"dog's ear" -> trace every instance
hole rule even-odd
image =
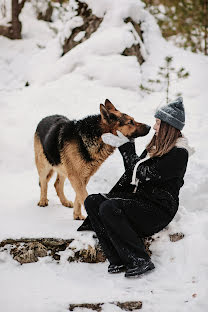
[[[105,101],[105,106],[107,110],[116,111],[117,111],[117,110],[113,104],[107,99]]]
[[[107,122],[107,125],[110,121],[110,116],[108,111],[104,105],[102,104],[100,104],[100,110],[101,118],[102,122],[106,124]]]

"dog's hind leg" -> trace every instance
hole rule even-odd
[[[47,193],[48,183],[53,174],[53,170],[51,168],[47,168],[47,167],[43,169],[39,172],[39,182],[41,190],[40,200],[38,204],[38,206],[39,206],[43,207],[48,205]]]
[[[36,166],[38,171],[39,177],[39,183],[41,191],[40,200],[38,204],[38,205],[43,207],[48,205],[47,192],[47,186],[49,181],[53,174],[53,168],[49,163],[46,158],[43,152],[43,149],[39,139],[35,133],[34,140],[35,158]]]
[[[51,169],[48,174],[46,178],[47,182],[48,183],[53,175],[54,172],[53,169]]]
[[[58,172],[57,176],[56,181],[55,180],[54,186],[56,190],[58,196],[62,204],[63,205],[67,207],[68,207],[72,208],[73,206],[73,202],[68,200],[67,199],[64,194],[64,182],[66,178],[65,176],[61,175]]]

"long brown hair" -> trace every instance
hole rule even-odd
[[[161,156],[169,152],[175,145],[177,139],[182,136],[181,131],[161,120],[159,131],[157,137],[155,134],[149,144],[146,146],[146,150],[147,150],[150,156],[150,157]]]

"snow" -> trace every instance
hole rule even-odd
[[[189,140],[190,145],[195,147],[196,152],[190,159],[185,178],[185,182],[180,194],[180,205],[177,215],[167,228],[154,236],[156,240],[151,244],[152,260],[157,269],[134,280],[127,280],[122,274],[112,275],[107,273],[108,262],[95,264],[79,263],[68,263],[66,259],[70,251],[62,252],[60,265],[48,257],[42,258],[36,263],[20,265],[6,252],[0,252],[0,309],[5,312],[17,311],[26,312],[67,311],[69,303],[81,303],[106,302],[103,311],[120,311],[120,308],[112,306],[109,302],[116,301],[139,300],[143,301],[142,312],[172,312],[179,311],[207,312],[208,274],[207,253],[208,247],[208,216],[207,212],[208,200],[208,175],[207,144],[208,118],[207,99],[208,57],[201,55],[197,55],[178,48],[163,39],[153,17],[143,9],[143,4],[138,0],[122,0],[106,1],[86,0],[95,14],[104,18],[96,33],[61,58],[60,38],[63,38],[64,28],[59,25],[59,34],[55,33],[49,23],[36,20],[30,3],[26,3],[21,15],[23,26],[23,40],[13,41],[0,36],[0,66],[1,70],[0,83],[0,136],[1,154],[0,159],[1,179],[0,239],[28,237],[32,238],[49,237],[69,239],[74,237],[73,246],[79,249],[95,243],[92,232],[87,233],[75,231],[82,222],[72,220],[73,211],[61,205],[53,187],[55,177],[49,182],[49,207],[38,207],[39,193],[38,177],[34,163],[33,136],[37,124],[43,117],[57,113],[65,115],[72,119],[79,119],[91,114],[99,114],[99,106],[107,97],[120,110],[133,116],[136,120],[150,125],[154,124],[154,112],[157,106],[164,102],[164,94],[156,93],[143,97],[139,92],[139,83],[155,76],[166,55],[173,55],[173,66],[186,68],[190,73],[190,77],[180,82],[174,82],[172,88],[173,94],[182,90],[186,116],[186,123],[183,133]],[[108,192],[124,171],[121,157],[117,149],[114,154],[108,158],[88,184],[88,193]],[[142,20],[144,35],[143,52],[146,61],[140,66],[135,57],[127,57],[120,55],[124,49],[137,42],[138,38],[131,32],[132,26],[123,22],[123,18],[130,16],[137,21]],[[147,136],[136,140],[136,147],[139,155],[154,133],[152,129]],[[169,233],[183,232],[186,237],[175,243],[169,241]],[[70,184],[66,181],[65,192],[68,199],[74,200],[75,194]],[[27,81],[31,84],[28,88],[24,86]]]
[[[78,42],[83,38],[84,38],[86,32],[85,31],[81,31],[74,37],[74,41]]]

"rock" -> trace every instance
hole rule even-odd
[[[32,249],[34,249],[34,252],[35,256],[39,257],[43,257],[47,256],[47,251],[46,247],[42,244],[37,242],[38,243],[31,243],[29,248]]]
[[[145,244],[145,249],[149,256],[153,255],[152,254],[151,250],[148,248],[152,245],[151,244],[155,239],[153,237],[149,236],[150,237],[143,238],[144,246]]]
[[[79,251],[76,251],[73,257],[69,257],[68,260],[70,262],[75,262],[73,261],[82,262],[92,263],[105,262],[106,260],[106,258],[102,251],[102,250],[99,244],[94,248],[88,245],[88,249],[83,249]]]
[[[182,239],[182,237],[183,239],[185,235],[182,233],[176,233],[172,234],[169,234],[170,240],[171,242],[175,242]]]
[[[142,302],[140,301],[129,301],[125,302],[122,302],[124,303],[118,302],[114,303],[123,310],[128,311],[133,311],[137,309],[141,309],[142,307]]]
[[[15,260],[22,264],[27,263],[37,262],[39,257],[43,257],[48,256],[52,257],[55,261],[60,261],[61,257],[59,254],[60,251],[64,251],[67,249],[73,251],[73,255],[68,258],[69,263],[75,261],[79,262],[94,263],[105,262],[106,258],[104,254],[100,245],[98,244],[94,247],[88,245],[88,249],[82,249],[77,251],[70,247],[70,243],[74,240],[70,239],[64,240],[65,239],[43,238],[39,238],[33,239],[25,238],[16,240],[12,239],[8,239],[0,242],[0,252],[3,251],[8,250]],[[151,237],[147,238],[143,239],[145,244],[146,250],[151,257],[151,251],[148,249],[154,239]]]
[[[12,247],[10,253],[13,256],[14,260],[15,260],[22,264],[25,263],[29,263],[36,262],[38,261],[38,257],[44,257],[50,255],[54,259],[58,261],[60,260],[60,255],[56,254],[60,251],[64,251],[69,245],[73,240],[74,239],[64,240],[50,238],[32,239],[25,238],[23,239],[16,239],[18,240],[8,239],[1,242],[0,243],[0,247],[6,249],[7,251],[12,244]]]
[[[33,243],[26,243],[22,245],[23,244],[17,244],[15,248],[12,248],[10,252],[15,260],[22,264],[25,263],[29,263],[36,262],[38,261],[38,257],[43,257],[47,256],[47,249],[41,243],[35,242],[31,242]]]
[[[55,260],[59,261],[61,257],[59,254],[54,254],[53,257]]]
[[[89,304],[86,303],[82,304],[70,304],[69,309],[69,311],[74,311],[75,308],[82,308],[91,309],[91,310],[100,312],[102,310],[101,305],[102,307],[102,303],[94,304]]]

